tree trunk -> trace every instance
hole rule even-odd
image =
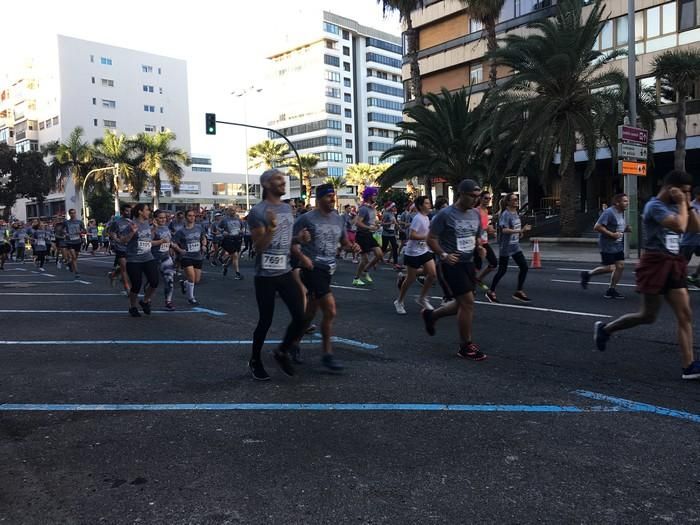
[[[306,190],[306,199],[305,204],[310,204],[311,200],[312,184],[311,180],[311,176],[308,174],[304,176],[304,183]]]
[[[154,176],[154,181],[152,193],[152,204],[153,210],[159,210],[159,199],[161,188],[161,183],[160,178],[157,174],[155,178]]]
[[[678,95],[679,98],[676,116],[677,121],[676,128],[676,144],[674,154],[674,169],[676,170],[685,171],[686,147],[687,132],[686,129],[686,113],[687,109],[686,94],[684,90],[679,90]]]
[[[410,15],[405,17],[407,29],[405,33],[407,44],[406,54],[409,60],[410,68],[410,88],[412,97],[408,100],[414,100],[421,105],[423,104],[422,95],[422,87],[419,64],[418,57],[418,31],[413,28]]]
[[[575,169],[574,152],[571,152],[568,165],[563,173],[560,169],[561,180],[560,201],[560,233],[562,237],[574,237],[578,235],[576,223],[576,207],[577,197],[580,191],[577,174]]]
[[[490,52],[496,50],[498,46],[496,34],[496,19],[492,17],[489,17],[484,21],[487,34],[487,50]],[[497,84],[497,66],[495,60],[491,59],[489,62],[489,88],[495,88]]]
[[[432,178],[431,176],[425,176],[424,181],[425,191],[425,195],[433,201],[432,190],[433,189]]]

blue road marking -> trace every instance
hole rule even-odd
[[[586,398],[609,402],[622,408],[629,411],[652,413],[686,420],[698,423],[700,423],[700,415],[644,403],[642,403],[598,393],[582,390],[576,390],[576,394]]]
[[[24,313],[31,314],[45,314],[49,313],[54,314],[119,314],[128,315],[127,311],[122,309],[108,310],[63,310],[53,309],[49,310],[37,309],[27,310],[17,309],[15,310],[0,310],[0,314],[20,314]],[[216,316],[223,316],[228,315],[224,312],[197,307],[190,310],[179,310],[175,311],[157,310],[153,310],[152,314],[178,315],[179,314],[195,314],[204,313]]]
[[[19,345],[32,346],[36,345],[40,346],[45,345],[62,346],[85,345],[221,345],[252,344],[253,340],[14,340],[0,340],[0,345]],[[321,340],[308,339],[300,341],[304,344],[314,344],[321,343]],[[279,344],[283,341],[276,338],[272,340],[266,340],[264,344]]]

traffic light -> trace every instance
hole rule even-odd
[[[305,187],[302,187],[300,191],[300,199],[305,202],[307,198],[307,191]]]
[[[205,113],[206,129],[206,135],[216,135],[216,115],[213,113]]]

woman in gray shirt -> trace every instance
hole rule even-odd
[[[129,232],[121,238],[120,242],[126,245],[126,269],[131,286],[129,294],[129,314],[134,317],[140,317],[137,304],[141,306],[146,316],[151,314],[151,300],[158,285],[159,277],[158,265],[151,252],[153,235],[150,220],[150,207],[145,204],[137,204],[131,209],[132,221]],[[144,287],[144,299],[137,302],[139,292],[141,288],[143,275],[145,274],[148,286]]]

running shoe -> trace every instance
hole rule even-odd
[[[174,311],[176,309],[173,302],[166,302],[165,305],[166,310],[170,311]]]
[[[248,365],[251,375],[255,380],[260,381],[265,381],[270,379],[269,375],[266,371],[261,361],[251,360]]]
[[[74,276],[74,279],[78,280],[80,279],[80,275],[76,273]]]
[[[62,264],[61,262],[57,260],[56,265],[58,270],[62,269]]]
[[[486,359],[487,355],[482,352],[477,345],[473,343],[468,344],[460,347],[457,356],[462,358],[476,361],[480,361]]]
[[[596,346],[599,351],[605,351],[607,342],[611,336],[604,330],[605,324],[601,321],[597,321],[594,325],[594,336],[593,338]]]
[[[183,295],[186,294],[186,290],[185,281],[181,279],[179,282],[181,290],[181,292]]]
[[[306,334],[312,334],[316,332],[318,328],[317,325],[316,325],[312,323],[305,331]]]
[[[500,302],[497,298],[496,293],[490,290],[488,291],[487,291],[485,295],[487,300],[491,303],[500,303]]]
[[[289,354],[294,364],[300,365],[305,363],[301,357],[301,350],[299,346],[298,345],[294,345],[290,347]]]
[[[488,285],[482,281],[480,280],[477,281],[477,286],[483,291],[488,291],[489,289]]]
[[[130,307],[128,311],[131,316],[134,317],[141,317],[141,315],[136,307]]]
[[[45,268],[41,267],[39,269],[40,272],[45,272]]]
[[[436,332],[435,327],[435,323],[432,317],[432,310],[425,309],[421,311],[421,315],[423,319],[426,331],[430,336],[434,336]]]
[[[274,351],[273,356],[278,365],[282,371],[284,373],[289,376],[295,376],[295,371],[290,358],[288,352],[278,349]]]
[[[344,367],[335,357],[333,354],[324,354],[322,357],[321,362],[323,366],[332,371],[336,372],[343,371]]]
[[[362,280],[363,279],[355,278],[352,283],[353,286],[365,286],[368,284]]]
[[[700,278],[696,275],[688,275],[687,279],[688,283],[692,284],[697,287],[700,287]]]
[[[682,374],[682,379],[690,380],[693,379],[700,379],[700,361],[693,361],[687,368],[683,369]]]
[[[612,299],[616,297],[614,297],[615,291],[613,288],[609,288],[605,293],[603,296],[604,298],[608,299]]]
[[[151,314],[151,306],[150,302],[145,302],[142,300],[140,300],[139,303],[144,313],[144,314],[149,315]]]
[[[236,274],[234,278],[234,280],[243,280],[243,277],[241,273],[240,272],[236,272]]]
[[[195,299],[194,298],[192,299],[188,299],[188,303],[193,306],[199,306],[200,303]]]
[[[399,272],[397,276],[397,279],[396,284],[398,289],[400,290],[406,277],[403,273],[404,272]]]
[[[530,303],[532,302],[530,298],[523,292],[521,291],[517,291],[512,295],[513,299],[523,303]]]
[[[372,283],[373,281],[373,280],[369,274],[370,273],[365,273],[362,278],[366,283]]]
[[[590,278],[590,273],[587,271],[582,271],[580,274],[580,284],[583,289],[587,289]]]
[[[224,278],[227,275],[228,271],[228,266],[226,265],[223,266],[223,271],[222,271]]]
[[[617,291],[618,290],[613,289],[613,298],[616,299],[623,299],[625,298],[624,295],[623,295]]]
[[[398,301],[398,299],[393,302],[397,314],[402,315],[404,315],[408,312],[406,312],[404,304]]]
[[[431,304],[427,297],[423,297],[423,298],[418,297],[415,301],[422,309],[430,310],[434,310],[434,308]]]

